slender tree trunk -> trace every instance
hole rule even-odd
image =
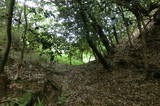
[[[126,26],[126,31],[127,33],[130,46],[133,46],[132,41],[130,34],[129,28],[130,27]]]
[[[13,12],[15,1],[16,0],[10,0],[8,8],[7,15],[7,21],[6,19],[7,23],[6,21],[7,25],[6,31],[8,39],[8,40],[5,52],[4,51],[4,56],[2,60],[2,63],[0,65],[0,95],[5,94],[7,90],[7,86],[9,83],[8,77],[6,73],[4,72],[4,68],[7,62],[7,61],[9,54],[12,41],[12,22]]]
[[[116,27],[113,23],[113,28],[114,34],[117,44],[119,44],[118,36],[116,31]]]
[[[89,45],[92,49],[93,51],[99,59],[100,62],[104,67],[105,68],[109,70],[109,65],[106,61],[105,59],[101,54],[100,52],[99,54],[99,52],[95,45],[94,44],[94,43],[90,37],[89,30],[88,32],[87,20],[85,19],[87,19],[83,10],[81,9],[80,10],[81,14],[80,12],[83,22],[84,22],[84,28],[86,31],[86,38]],[[82,8],[82,6],[80,7]],[[80,3],[80,5],[81,5],[81,4]]]
[[[96,19],[94,18],[96,17],[94,17],[89,14],[90,17],[92,21],[92,25],[95,30],[98,34],[99,35],[102,42],[109,54],[111,48],[110,47],[109,41],[103,31],[103,28],[98,24]]]
[[[72,53],[70,51],[69,56],[69,60],[71,66],[72,64]]]
[[[151,73],[149,69],[148,68],[149,63],[147,55],[147,46],[146,39],[146,35],[149,35],[145,32],[148,32],[148,29],[147,29],[143,19],[141,17],[141,22],[144,29],[144,32],[141,33],[143,33],[141,37],[143,38],[141,38],[144,46],[143,50],[144,52],[144,62],[145,70],[147,71],[146,78],[147,79],[150,77]],[[141,29],[141,31],[142,31],[142,30]]]
[[[137,19],[138,25],[137,23],[138,27],[138,28],[140,32],[142,45],[143,45],[143,57],[144,55],[143,59],[144,63],[144,67],[147,72],[148,68],[148,64],[147,51],[147,47],[145,35],[145,30],[143,33],[141,26],[141,22],[143,21],[142,16],[138,16],[140,17],[137,17]]]
[[[123,10],[122,8],[119,8],[120,12],[121,10],[121,15],[124,22],[124,26],[125,25],[128,38],[130,46],[133,46],[131,38],[129,29],[128,24],[128,22],[126,22],[126,19],[124,15]]]
[[[97,30],[102,42],[103,43],[105,47],[109,54],[110,50],[110,46],[109,41],[106,37],[101,26],[97,25],[96,28],[97,26]]]
[[[90,39],[89,34],[87,31],[86,38],[87,40],[89,45],[92,49],[94,53],[95,53],[98,58],[100,62],[104,67],[105,68],[109,70],[109,65],[106,61],[104,57],[100,54],[98,50],[95,46],[92,40]]]
[[[20,70],[23,63],[25,50],[26,44],[26,37],[28,26],[27,16],[26,11],[26,6],[24,3],[24,17],[25,21],[24,32],[22,36],[22,44],[23,42],[21,53],[20,62],[18,68]]]
[[[110,41],[111,47],[113,47],[114,46],[111,33],[109,32],[108,36]]]
[[[80,53],[80,57],[83,64],[83,49]]]
[[[18,24],[18,30],[19,30],[21,22],[22,15],[22,11],[21,9],[19,13]]]
[[[10,0],[7,15],[7,23],[6,21],[7,25],[7,31],[6,29],[8,39],[7,46],[5,51],[4,56],[2,60],[2,62],[0,66],[0,72],[4,72],[4,68],[7,62],[7,60],[9,55],[12,39],[12,31],[11,33],[12,29],[12,22],[13,12],[15,1],[16,0]]]
[[[90,63],[92,56],[91,52],[88,60],[89,60]]]

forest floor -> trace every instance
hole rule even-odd
[[[144,68],[143,55],[143,48],[139,38],[135,38],[132,47],[131,47],[126,40],[115,46],[112,55],[109,55],[107,59],[111,62],[113,71],[109,72],[102,67],[99,63],[95,61],[85,64],[77,66],[71,66],[59,64],[55,63],[55,64],[46,65],[34,64],[30,62],[26,62],[22,67],[21,71],[17,72],[17,60],[10,58],[6,70],[7,74],[11,82],[9,86],[10,89],[4,95],[0,97],[1,102],[0,106],[6,106],[1,101],[15,99],[21,97],[26,92],[31,92],[35,97],[38,96],[44,99],[45,106],[107,106],[160,106],[160,76],[153,75],[153,77],[145,81],[146,73]],[[146,37],[147,43],[147,54],[149,65],[148,69],[155,73],[156,71],[158,75],[160,71],[160,26],[156,25],[150,32]]]

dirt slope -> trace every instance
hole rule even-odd
[[[102,68],[100,64],[93,62],[85,65],[74,67],[72,71],[68,75],[67,80],[69,83],[69,91],[70,93],[66,104],[69,106],[159,106],[160,104],[160,76],[158,75],[160,71],[160,53],[159,55],[160,49],[160,25],[155,25],[157,26],[152,27],[146,36],[147,44],[147,53],[149,64],[149,68],[154,74],[150,80],[145,80],[146,74],[144,68],[142,45],[140,39],[135,38],[133,44],[133,48],[125,42],[119,45],[116,45],[115,49],[115,53],[108,57],[111,62],[113,66],[112,68],[112,72],[108,72]]]

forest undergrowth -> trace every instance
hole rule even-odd
[[[77,66],[73,66],[58,64],[58,63],[47,65],[38,64],[34,64],[31,62],[25,62],[20,71],[18,71],[17,67],[18,61],[11,56],[6,67],[7,76],[8,75],[10,80],[9,89],[0,96],[0,106],[4,106],[8,103],[19,104],[26,104],[23,106],[31,106],[35,103],[41,103],[45,106],[108,106],[159,106],[160,104],[160,55],[160,26],[156,25],[147,33],[150,33],[146,36],[147,42],[147,56],[149,63],[148,69],[152,72],[150,79],[145,80],[146,73],[144,68],[143,57],[142,45],[139,37],[134,38],[132,48],[129,44],[127,40],[121,40],[124,41],[114,47],[113,53],[106,57],[111,63],[111,72],[106,71],[101,64],[96,61],[91,62]],[[24,95],[29,93],[33,96],[27,96],[31,99],[26,99],[28,97]]]

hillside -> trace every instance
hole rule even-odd
[[[26,100],[28,104],[27,106],[31,106],[32,102],[35,102],[37,97],[43,98],[45,106],[106,106],[120,105],[131,106],[142,106],[146,105],[153,106],[160,106],[160,100],[160,68],[159,63],[160,65],[160,48],[159,50],[160,42],[160,25],[156,25],[149,31],[149,35],[146,36],[147,42],[147,55],[149,63],[149,69],[153,73],[150,79],[145,80],[146,74],[143,62],[142,45],[139,38],[137,37],[134,38],[133,47],[129,45],[127,40],[121,40],[124,41],[114,47],[114,53],[110,54],[107,59],[112,63],[111,73],[104,69],[102,65],[95,61],[77,66],[73,66],[58,64],[57,63],[48,65],[36,64],[30,63],[32,62],[27,62],[23,65],[22,70],[18,72],[18,77],[16,76],[17,70],[17,63],[18,61],[13,58],[9,58],[8,64],[6,68],[8,77],[11,81],[9,87],[10,88],[1,98],[1,106],[6,102],[11,101],[13,102],[17,100],[16,98],[22,98],[25,92],[30,92],[33,94],[32,99],[33,101]]]
[[[160,38],[160,4],[159,0],[7,0],[0,0],[0,68],[0,106],[160,106]]]

